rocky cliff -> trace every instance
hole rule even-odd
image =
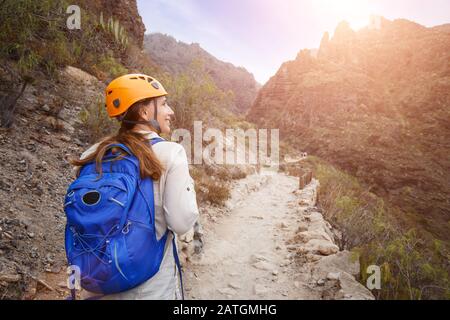
[[[138,45],[142,48],[144,38],[144,34],[146,29],[138,10],[136,0],[120,0],[116,1],[104,0],[90,1],[82,0],[81,3],[82,8],[94,13],[100,14],[102,12],[106,19],[112,16],[119,20],[121,24],[134,41]]]
[[[408,214],[408,222],[442,239],[449,239],[448,222],[450,218],[450,125],[450,36],[447,26],[428,28],[407,20],[391,21],[381,18],[376,25],[355,32],[344,22],[337,27],[332,38],[326,33],[323,37],[316,58],[307,50],[302,50],[294,61],[286,62],[262,89],[247,117],[265,127],[280,127],[281,138],[288,140],[300,149],[319,156],[344,169],[364,182],[368,188]]]

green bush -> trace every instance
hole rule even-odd
[[[128,73],[128,69],[127,69],[114,58],[109,56],[105,56],[101,57],[97,65],[98,67],[101,71],[106,73],[109,77],[114,78],[124,75]]]
[[[381,290],[374,290],[374,294],[380,298],[385,299],[409,299],[413,300],[430,299],[450,299],[450,291],[448,269],[448,253],[441,241],[435,240],[429,243],[418,237],[416,230],[411,229],[404,233],[399,232],[391,239],[381,242],[374,242],[360,248],[355,249],[361,256],[362,283],[366,283],[367,275],[364,271],[368,265],[376,264],[381,266]]]
[[[36,69],[41,68],[50,72],[54,70],[56,66],[66,63],[68,56],[66,50],[67,37],[64,36],[66,27],[65,25],[66,21],[65,9],[68,5],[66,1],[56,0],[44,0],[40,1],[26,0],[3,0],[0,12],[0,27],[2,31],[0,34],[0,59],[12,59],[18,62],[18,70],[22,76],[32,74]]]

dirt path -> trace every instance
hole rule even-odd
[[[241,181],[234,190],[230,202],[233,207],[229,215],[225,216],[209,230],[205,230],[204,246],[202,256],[187,268],[185,274],[185,285],[187,299],[317,299],[321,297],[308,288],[307,280],[309,275],[307,270],[301,270],[293,262],[294,254],[289,252],[285,242],[292,237],[300,221],[298,206],[298,198],[293,192],[298,189],[298,178],[278,173],[269,176],[261,175],[252,175]],[[248,194],[241,192],[246,188],[250,188]]]

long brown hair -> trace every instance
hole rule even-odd
[[[135,125],[130,123],[121,122],[121,126],[117,134],[102,139],[95,151],[84,159],[73,159],[69,160],[72,165],[80,167],[78,168],[77,177],[79,174],[79,169],[84,165],[95,160],[96,164],[96,170],[101,177],[102,173],[102,160],[107,150],[110,149],[110,145],[119,143],[127,146],[133,154],[139,161],[140,169],[140,177],[143,179],[149,177],[155,180],[159,180],[164,169],[163,166],[156,156],[149,142],[142,134],[132,131]],[[151,99],[145,99],[133,104],[128,110],[124,119],[125,120],[137,121],[141,120],[140,114],[140,110],[153,100]],[[125,154],[124,151],[119,156],[113,159],[113,161],[121,158]]]

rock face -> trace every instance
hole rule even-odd
[[[416,216],[421,228],[447,241],[449,236],[447,223],[450,219],[450,157],[450,121],[450,36],[448,25],[430,28],[405,20],[391,21],[381,18],[369,27],[355,32],[345,23],[340,24],[331,38],[325,33],[315,59],[308,50],[302,50],[294,61],[286,62],[261,90],[248,114],[248,119],[257,122],[260,126],[280,128],[281,139],[286,139],[309,153],[321,157],[355,176],[374,192],[392,204]]]
[[[230,90],[234,96],[234,103],[235,107],[233,111],[240,113],[246,112],[251,106],[256,96],[260,86],[255,80],[252,74],[245,69],[219,60],[200,47],[198,44],[187,44],[177,40],[170,36],[157,33],[153,33],[145,36],[144,50],[150,55],[152,60],[170,72],[176,74],[181,72],[197,61],[201,61],[217,87],[226,92]]]

